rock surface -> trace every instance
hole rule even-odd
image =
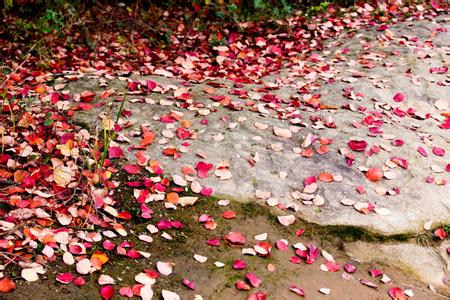
[[[371,243],[359,242],[346,244],[346,252],[353,259],[359,262],[381,262],[390,265],[394,265],[417,276],[423,281],[429,284],[436,285],[442,285],[444,281],[448,281],[447,275],[449,271],[448,266],[442,263],[445,259],[442,253],[430,247],[423,247],[416,245],[403,243],[399,244],[393,244],[375,245]]]
[[[195,167],[196,162],[205,161],[216,166],[223,161],[229,162],[232,178],[220,181],[215,175],[199,180],[203,186],[211,187],[217,195],[245,201],[266,200],[262,192],[270,192],[271,203],[281,203],[294,209],[304,219],[324,225],[351,225],[360,226],[386,234],[418,232],[429,219],[436,223],[448,223],[450,219],[450,184],[425,183],[427,176],[432,176],[435,182],[450,181],[449,173],[444,170],[449,161],[450,150],[448,129],[439,128],[444,118],[441,113],[448,112],[449,74],[431,74],[429,68],[448,65],[450,34],[442,30],[437,33],[436,28],[450,28],[442,16],[437,22],[405,23],[395,25],[387,32],[368,30],[355,33],[350,39],[332,41],[323,53],[306,62],[292,63],[279,73],[265,78],[258,84],[244,84],[242,88],[233,87],[233,83],[225,80],[215,81],[224,85],[215,89],[213,95],[227,96],[240,111],[232,110],[210,99],[208,82],[187,85],[192,98],[185,100],[174,99],[174,91],[187,84],[174,79],[157,76],[133,78],[142,81],[151,80],[164,87],[168,92],[145,95],[128,95],[125,109],[132,113],[127,122],[134,124],[147,123],[156,135],[156,142],[146,150],[150,157],[159,161],[170,174],[180,174],[183,166]],[[107,83],[107,88],[125,91],[126,78],[112,80],[94,75],[88,80],[81,80],[71,85],[72,91],[99,90],[99,84]],[[305,178],[318,175],[327,171],[341,180],[329,183],[318,182],[315,200],[302,203],[298,193],[303,191]],[[192,123],[189,131],[195,131],[194,139],[180,140],[175,133],[180,124],[160,122],[160,118],[173,112]],[[318,141],[306,148],[316,149],[311,157],[301,157],[302,143],[309,134],[322,138],[333,139],[326,154],[315,153],[320,145]],[[387,178],[373,183],[366,179],[363,172],[370,167],[383,168]],[[104,107],[75,115],[78,119],[90,125],[97,114],[106,112]],[[365,153],[351,151],[346,144],[351,140],[363,140],[369,143]],[[365,214],[341,203],[342,199],[356,201],[358,210],[372,204],[380,214],[372,212]],[[162,154],[162,150],[170,146],[186,151],[177,160]],[[346,149],[355,156],[355,163],[350,167],[339,149]],[[309,99],[318,93],[324,109],[314,109]],[[284,138],[273,132],[274,127],[292,131],[292,137]],[[390,161],[393,156],[405,159],[408,165],[407,170]],[[380,121],[382,126],[361,124],[366,117]],[[446,150],[444,157],[432,153],[433,146]],[[423,157],[417,150],[419,146],[426,149],[429,157]],[[399,92],[405,100],[397,102],[392,98]],[[135,160],[135,150],[126,154],[131,161]],[[367,191],[361,195],[355,191],[359,185]],[[131,103],[145,98],[147,103]],[[131,138],[132,144],[139,142],[140,138]],[[399,139],[403,146],[392,146]],[[201,125],[202,119],[208,120],[208,125]],[[237,95],[240,91],[245,91],[247,96]],[[312,92],[304,93],[305,86]],[[181,147],[187,141],[189,146]],[[367,153],[371,150],[380,153]]]

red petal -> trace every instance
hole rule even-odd
[[[419,146],[417,150],[422,156],[427,157],[428,157],[428,154],[425,148],[421,146]]]
[[[435,154],[437,156],[444,156],[445,154],[445,149],[438,147],[433,147],[432,151],[434,155]]]
[[[114,287],[110,285],[106,285],[101,288],[100,293],[101,297],[106,300],[111,299],[114,293]]]
[[[305,295],[304,290],[300,288],[299,288],[295,285],[291,285],[289,289],[293,292],[300,296],[304,297]]]
[[[8,293],[16,289],[16,285],[15,282],[8,278],[4,278],[0,280],[0,292],[4,293]]]
[[[246,268],[247,267],[247,263],[245,261],[241,260],[235,260],[233,263],[233,269],[237,270],[241,270]]]
[[[110,158],[119,158],[123,157],[123,150],[119,147],[109,147],[108,151],[109,157]]]
[[[224,236],[224,238],[228,243],[238,245],[244,245],[246,241],[245,237],[242,233],[238,232],[231,232]]]
[[[447,235],[446,231],[442,228],[439,228],[435,230],[434,235],[435,237],[441,239],[439,240],[443,240],[445,239]]]
[[[393,98],[394,101],[396,102],[400,102],[404,100],[406,98],[404,94],[400,92],[398,93],[396,93]]]
[[[377,277],[382,275],[384,273],[381,270],[377,269],[372,269],[370,270],[369,271],[370,275],[373,277]]]
[[[226,211],[221,215],[226,219],[231,219],[236,218],[236,213],[234,211],[230,210]]]
[[[209,176],[208,172],[214,167],[212,166],[214,165],[203,162],[198,162],[196,165],[197,172],[197,176],[200,178],[205,178],[209,177]]]
[[[86,282],[84,278],[80,276],[79,275],[76,279],[75,277],[74,284],[77,286],[82,286],[86,284]]]
[[[394,288],[389,289],[388,293],[391,298],[395,300],[406,300],[408,298],[404,293],[404,292],[401,288],[397,287],[392,287]]]
[[[187,287],[192,290],[195,290],[196,286],[195,283],[185,278],[186,279],[183,279],[182,283]]]
[[[73,281],[74,280],[74,276],[72,274],[68,273],[64,273],[57,275],[56,280],[64,284],[67,284]]]
[[[132,164],[128,164],[128,165],[123,166],[123,169],[129,174],[136,175],[134,174],[139,174],[141,170],[141,168],[137,165]]]
[[[246,278],[250,283],[253,287],[259,287],[260,283],[261,285],[261,280],[256,274],[252,273],[247,273]]]
[[[353,150],[353,151],[357,151],[361,152],[365,150],[368,144],[366,141],[362,140],[352,140],[348,142],[348,144],[349,148]]]

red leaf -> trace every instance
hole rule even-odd
[[[231,210],[226,210],[228,211],[223,212],[222,216],[226,219],[232,219],[236,218],[236,214],[235,212]]]
[[[100,293],[101,297],[106,300],[111,299],[114,293],[114,287],[110,285],[106,285],[101,288]]]
[[[115,158],[119,158],[123,157],[123,151],[120,147],[114,146],[113,147],[109,147],[108,151],[109,157],[110,159]]]
[[[214,165],[203,162],[198,162],[196,165],[197,172],[197,176],[200,178],[205,178],[209,177],[209,176],[208,172],[214,167],[212,166]]]
[[[242,233],[238,232],[230,232],[224,236],[225,241],[231,244],[238,245],[244,245],[246,241],[245,237]]]
[[[439,240],[444,240],[446,238],[447,234],[443,228],[437,228],[434,233],[434,235],[435,237],[441,239]]]
[[[184,140],[189,138],[194,134],[188,130],[184,128],[181,127],[177,129],[177,136],[182,140]]]
[[[147,89],[150,91],[154,90],[157,86],[157,85],[154,81],[150,80],[147,80]]]
[[[67,284],[73,281],[74,280],[74,276],[72,274],[68,273],[64,273],[57,275],[56,280],[64,284]]]
[[[445,154],[445,149],[438,147],[433,147],[432,151],[434,155],[435,154],[437,156],[444,156]]]
[[[448,68],[447,66],[443,66],[441,67],[432,67],[429,69],[430,73],[435,74],[444,74],[448,72]]]
[[[15,282],[8,278],[4,278],[0,280],[0,292],[4,293],[8,293],[16,289],[16,285]]]
[[[348,263],[344,265],[344,268],[347,273],[352,273],[356,272],[356,267],[352,264]]]
[[[293,292],[300,296],[304,297],[305,295],[304,290],[300,288],[299,288],[295,285],[291,285],[289,289]]]
[[[132,288],[127,286],[128,287],[123,287],[119,289],[119,293],[120,295],[125,297],[125,296],[129,298],[132,298],[134,296]]]
[[[391,156],[391,161],[395,163],[399,166],[405,169],[408,169],[408,164],[406,160],[406,159],[399,157],[394,157],[396,156],[392,157]]]
[[[247,263],[245,261],[241,260],[235,260],[233,263],[233,269],[238,270],[242,270],[246,268],[247,267]]]
[[[277,248],[281,251],[287,251],[288,249],[288,245],[286,241],[284,240],[277,240],[276,243]]]
[[[86,282],[84,278],[80,276],[79,275],[76,279],[75,277],[74,284],[77,286],[82,286],[86,284]]]
[[[196,286],[195,283],[185,278],[186,279],[183,279],[182,283],[187,287],[192,290],[195,290]]]
[[[425,148],[421,146],[419,146],[417,150],[422,156],[427,157],[428,157],[428,154]]]
[[[335,262],[331,261],[327,261],[325,264],[325,265],[327,268],[329,272],[336,272],[340,270],[340,266]]]
[[[365,150],[368,144],[366,141],[362,140],[352,140],[348,142],[348,147],[354,151],[356,151],[361,152]]]
[[[123,166],[123,169],[129,174],[136,175],[134,174],[139,174],[141,172],[141,168],[137,165],[132,164],[128,164],[128,165]]]
[[[302,235],[303,235],[303,234],[306,230],[303,228],[296,230],[295,234],[298,238],[299,237]]]
[[[383,177],[383,171],[379,168],[369,168],[365,175],[368,180],[374,182],[378,181],[379,180]]]
[[[256,274],[252,273],[247,273],[246,278],[250,283],[253,287],[259,287],[260,283],[261,285],[261,280]]]
[[[94,100],[95,94],[94,92],[89,91],[85,91],[80,94],[80,100],[83,102],[92,102]]]
[[[409,298],[404,294],[404,292],[401,288],[397,287],[392,287],[394,288],[389,289],[388,293],[391,298],[395,300],[405,300]]]
[[[394,101],[396,102],[400,102],[404,100],[406,98],[404,94],[400,92],[398,93],[396,93],[393,98]]]
[[[404,145],[404,141],[400,139],[396,139],[392,141],[392,145],[397,147],[402,146]]]
[[[260,291],[255,294],[250,294],[248,298],[246,299],[249,300],[266,300],[266,297],[268,295],[264,292]]]
[[[250,290],[250,287],[245,281],[239,280],[237,281],[236,281],[235,285],[238,290],[248,290],[246,291]]]
[[[369,271],[370,275],[375,278],[376,277],[380,276],[384,273],[381,270],[377,269],[372,269],[370,270]]]
[[[213,238],[211,240],[210,238],[207,242],[208,245],[213,246],[220,246],[220,242],[219,239]]]

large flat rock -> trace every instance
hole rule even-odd
[[[193,96],[191,100],[181,101],[174,99],[171,84],[175,89],[183,86],[180,80],[158,76],[133,77],[133,80],[151,80],[168,89],[166,93],[151,93],[147,95],[129,95],[125,107],[133,113],[128,119],[133,125],[132,130],[138,130],[144,122],[156,133],[156,140],[146,151],[150,157],[161,162],[168,174],[180,174],[183,166],[193,166],[201,160],[216,166],[223,161],[229,162],[232,176],[229,180],[220,180],[214,175],[204,179],[195,178],[204,186],[213,188],[216,195],[247,201],[265,201],[260,192],[270,192],[270,197],[294,209],[304,219],[324,225],[349,225],[360,226],[386,234],[407,233],[420,231],[425,222],[446,223],[450,222],[450,184],[435,184],[450,179],[449,172],[444,170],[449,161],[450,130],[439,127],[445,119],[442,114],[450,110],[442,105],[450,104],[448,72],[443,74],[430,73],[430,67],[448,66],[450,34],[441,28],[450,28],[445,16],[436,22],[405,23],[392,26],[388,32],[372,30],[359,31],[347,39],[330,41],[325,51],[307,61],[291,61],[281,72],[262,79],[261,83],[247,84],[237,89],[230,81],[218,80],[224,87],[215,88],[214,95],[228,95],[230,99],[241,103],[243,110],[235,111],[209,99],[211,95],[205,92],[209,81],[189,85],[189,91]],[[100,75],[91,75],[71,84],[69,89],[75,93],[90,90],[100,91],[113,87],[117,91],[124,91],[128,78],[105,78]],[[318,189],[313,195],[324,197],[324,205],[304,204],[294,192],[302,192],[305,178],[318,175],[327,171],[342,180],[329,183],[318,182]],[[298,153],[305,138],[309,134],[333,140],[327,153],[304,157]],[[160,121],[160,117],[174,112],[193,123],[189,130],[196,132],[196,139],[180,140],[175,133],[180,122],[168,124]],[[338,149],[348,149],[348,140],[366,140],[369,148],[374,146],[380,151],[371,155],[350,151],[355,154],[355,162],[350,167]],[[105,107],[77,113],[75,117],[93,127],[100,124],[98,115],[106,112]],[[364,214],[340,202],[344,199],[373,204],[377,209],[387,208],[379,214],[372,212]],[[391,177],[375,182],[368,181],[364,175],[366,167],[384,168]],[[162,150],[170,145],[179,149],[184,142],[190,143],[178,159],[162,155]],[[361,123],[367,116],[372,116],[382,124],[380,133],[374,134],[369,127]],[[305,104],[313,94],[320,94],[321,103],[335,107],[312,108]],[[274,135],[273,126],[291,130],[292,138],[284,138]],[[389,161],[393,157],[401,157],[409,163],[405,169]],[[235,89],[248,91],[249,95],[246,99],[228,93]],[[432,153],[433,146],[446,150],[445,156],[437,156]],[[407,96],[402,102],[393,101],[394,95],[400,92]],[[427,149],[428,157],[423,157],[417,150],[420,145]],[[128,128],[124,133],[135,145],[141,137],[130,137]],[[127,151],[128,160],[135,161],[135,151]],[[404,141],[403,146],[392,146],[394,140]],[[337,128],[326,127],[332,117]],[[258,129],[255,123],[267,124],[267,129]],[[424,180],[431,175],[436,182],[430,184]],[[359,185],[367,191],[360,195],[356,190]],[[146,97],[146,103],[128,101]],[[299,106],[294,105],[294,98],[300,98]],[[317,140],[311,148],[317,149],[320,144]],[[208,125],[201,125],[201,119],[207,119]],[[107,85],[100,89],[99,80]],[[398,111],[409,112],[400,117]],[[174,137],[169,137],[168,132],[174,132]],[[266,93],[274,97],[263,98]]]
[[[352,259],[362,262],[377,262],[389,265],[394,265],[420,278],[423,282],[437,286],[442,285],[444,281],[448,281],[447,275],[450,270],[444,260],[439,251],[430,247],[423,247],[411,244],[393,244],[377,245],[370,243],[356,242],[345,245],[346,251]]]

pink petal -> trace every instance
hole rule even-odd
[[[372,269],[370,270],[369,271],[370,275],[373,277],[377,277],[382,275],[384,273],[381,270],[377,269]]]
[[[235,285],[238,290],[250,290],[250,287],[245,281],[239,280],[237,281],[236,281]]]
[[[211,238],[213,239],[209,239],[207,242],[208,245],[213,246],[219,246],[220,244],[220,243],[219,239],[215,238]]]
[[[407,298],[407,296],[405,295],[403,290],[399,287],[394,287],[390,289],[389,289],[388,293],[391,298],[395,300],[406,300]]]
[[[73,280],[75,281],[73,281],[76,286],[84,286],[86,283],[85,279],[83,277],[79,276],[78,277]]]
[[[187,287],[192,290],[195,290],[196,286],[195,283],[185,278],[186,279],[183,279],[182,283]]]
[[[233,263],[233,269],[237,270],[241,270],[246,268],[247,267],[247,263],[245,261],[241,260],[235,260]]]
[[[229,243],[237,245],[244,245],[246,241],[245,237],[242,233],[238,232],[231,232],[224,236],[225,241],[226,241]]]
[[[114,249],[115,248],[115,244],[109,240],[105,240],[102,245],[105,250],[110,250],[110,251]]]
[[[132,298],[134,296],[133,291],[131,287],[123,287],[119,289],[119,293],[120,295],[125,297]]]
[[[120,147],[114,146],[110,147],[109,147],[108,151],[109,157],[110,159],[115,158],[119,158],[123,157],[123,151]]]
[[[427,157],[428,157],[428,155],[427,151],[424,147],[420,146],[419,146],[417,150],[422,156]]]
[[[408,169],[408,164],[406,160],[406,159],[399,157],[397,157],[393,156],[392,158],[391,156],[391,161],[392,161],[398,165],[399,166],[405,169]]]
[[[396,139],[392,141],[392,145],[397,147],[402,146],[404,145],[404,141],[400,139]]]
[[[348,142],[348,144],[349,148],[354,151],[358,151],[361,152],[365,150],[368,144],[366,141],[362,140],[352,140]]]
[[[352,273],[356,272],[356,267],[352,264],[348,263],[344,265],[344,268],[347,273]]]
[[[327,261],[325,264],[325,265],[327,268],[329,272],[336,272],[340,270],[340,266],[335,262],[331,261]]]
[[[111,299],[114,293],[114,287],[110,285],[106,285],[101,288],[100,293],[101,297],[106,300]]]
[[[404,100],[406,98],[404,94],[400,92],[398,93],[396,93],[393,98],[394,101],[396,102],[400,102]]]
[[[128,164],[128,165],[123,166],[123,168],[127,173],[132,175],[139,174],[141,172],[141,168],[137,165],[132,164]]]
[[[295,285],[291,285],[289,289],[293,292],[300,296],[304,297],[305,295],[304,290],[300,288]]]
[[[438,147],[433,147],[432,151],[434,155],[435,154],[437,156],[444,156],[445,154],[445,149]]]
[[[252,273],[247,273],[246,276],[246,278],[250,283],[253,287],[259,287],[260,283],[261,285],[261,280],[256,274]]]
[[[168,262],[164,262],[158,261],[156,265],[159,273],[166,276],[170,275],[172,272],[172,263]]]
[[[74,276],[72,274],[68,273],[64,273],[57,275],[56,280],[59,282],[64,283],[62,284],[67,284],[73,281],[74,280]]]
[[[198,162],[195,167],[197,170],[197,176],[200,178],[205,178],[209,177],[209,176],[208,172],[214,167],[212,166],[214,165],[203,162]]]
[[[280,240],[276,241],[277,250],[278,248],[280,251],[284,251],[288,250],[288,243],[284,240]]]

